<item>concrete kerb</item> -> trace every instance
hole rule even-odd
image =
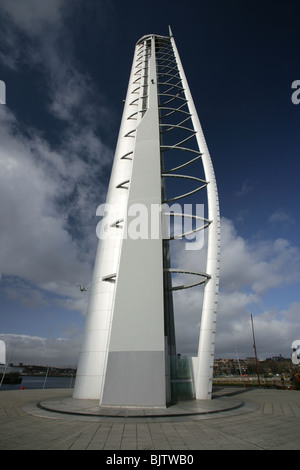
[[[180,401],[166,408],[139,408],[105,407],[99,406],[98,400],[83,400],[75,399],[69,396],[64,396],[52,398],[47,398],[35,403],[30,403],[23,406],[23,410],[28,413],[36,416],[60,419],[85,420],[119,422],[169,422],[197,420],[233,416],[240,414],[248,413],[258,409],[259,405],[253,402],[239,398],[235,395],[242,393],[244,390],[236,390],[229,393],[216,393],[211,400],[190,400]]]

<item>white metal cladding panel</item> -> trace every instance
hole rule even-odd
[[[107,378],[102,405],[114,405],[117,403],[121,406],[161,407],[166,407],[166,392],[164,376],[164,363],[165,357],[164,352],[160,351],[151,352],[147,351],[131,352],[123,351],[121,352],[110,352],[108,357]]]
[[[111,285],[111,290],[106,292],[102,292],[102,291],[98,292],[94,292],[90,295],[89,302],[89,311],[108,310],[110,309],[111,296],[114,286],[115,285]],[[89,320],[87,319],[85,324],[89,325]]]
[[[165,406],[166,402],[165,337],[164,339],[164,300],[162,234],[160,229],[158,239],[138,239],[134,240],[129,237],[123,241],[117,278],[107,366],[103,392],[100,402],[102,404],[118,405]],[[130,184],[128,204],[142,204],[150,210],[151,204],[161,204],[161,177],[160,144],[156,79],[156,67],[155,56],[152,52],[149,65],[148,110],[137,127],[132,174]]]
[[[81,360],[78,366],[78,371],[76,372],[80,375],[86,375],[88,376],[99,375],[98,367],[94,365],[100,363],[102,366],[105,359],[105,354],[101,351],[87,351],[89,352],[84,352],[81,356]]]
[[[123,241],[122,250],[116,285],[114,312],[110,342],[110,351],[164,350],[163,266],[162,243],[161,230],[159,239],[133,240],[129,237]],[[152,54],[150,59],[148,91],[149,95],[148,110],[137,127],[135,149],[133,159],[133,168],[130,185],[128,206],[134,203],[142,204],[150,210],[151,204],[161,204],[161,178],[160,145],[156,80],[156,71],[155,54]]]
[[[78,375],[79,380],[76,389],[74,389],[73,397],[79,399],[95,399],[95,397],[99,396],[100,390],[101,378],[99,375],[95,376],[90,376],[84,375],[82,376]]]
[[[107,354],[91,352],[85,348],[93,347],[102,350],[107,347],[107,342],[109,337],[114,291],[110,282],[104,281],[103,277],[108,276],[116,272],[118,268],[119,256],[122,243],[122,230],[115,228],[111,228],[107,238],[99,241],[95,263],[86,323],[76,379],[74,389],[74,395],[78,398],[99,398],[101,394],[101,386],[105,370]],[[136,90],[137,86],[133,83],[137,77],[137,51],[136,49],[133,62],[119,134],[106,201],[107,205],[114,208],[118,211],[118,219],[120,212],[125,217],[128,195],[128,189],[117,187],[131,177],[132,163],[130,156],[133,152],[135,139],[134,133],[137,121],[128,119],[136,105],[131,103],[139,96],[140,90]],[[132,137],[126,137],[129,133]],[[128,154],[128,158],[122,158]]]
[[[89,335],[86,335],[84,339],[83,338],[82,349],[84,351],[95,352],[106,351],[107,349],[108,343],[107,345],[108,340],[107,336],[106,329],[102,328],[103,329],[95,329],[91,330]]]

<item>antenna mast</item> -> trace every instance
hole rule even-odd
[[[255,354],[256,365],[258,380],[259,388],[260,386],[260,380],[259,371],[257,355],[256,348],[255,338],[253,322],[252,312],[251,314],[251,322],[252,326],[253,340],[253,346]]]

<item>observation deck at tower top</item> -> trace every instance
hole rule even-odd
[[[155,37],[163,39],[168,39],[173,36],[170,26],[169,27],[169,36],[164,36],[156,34],[149,34],[145,35],[138,40],[136,44],[138,45],[139,44],[147,39],[149,39],[153,37]]]
[[[150,35],[145,35],[137,41],[137,45],[143,42],[148,39],[151,39],[153,37],[165,39],[169,39],[169,36],[163,36],[155,34],[148,34]]]

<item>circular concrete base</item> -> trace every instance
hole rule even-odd
[[[99,405],[99,400],[77,399],[67,396],[45,399],[35,404],[28,405],[23,409],[31,414],[45,417],[63,419],[74,419],[100,421],[134,421],[138,422],[147,421],[179,421],[206,419],[217,418],[251,412],[256,410],[258,405],[244,400],[236,396],[227,396],[222,394],[214,396],[211,400],[188,400],[178,402],[165,408],[105,407]]]

